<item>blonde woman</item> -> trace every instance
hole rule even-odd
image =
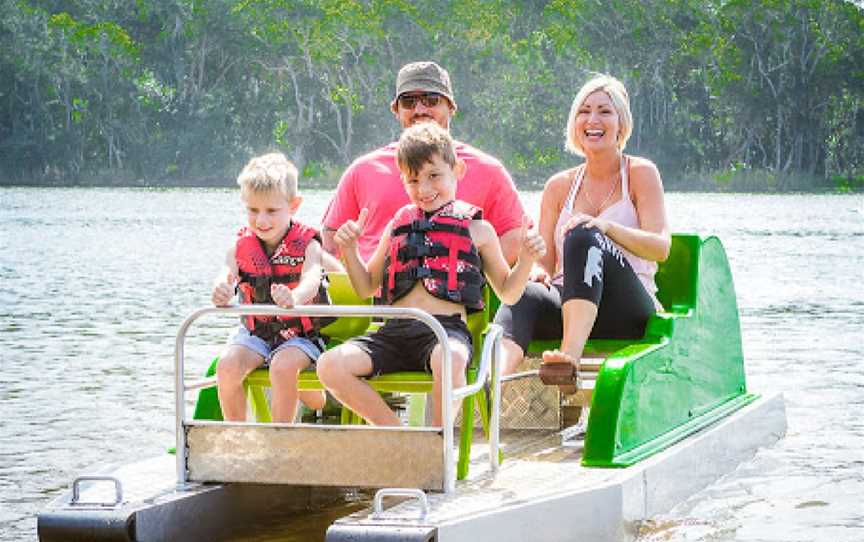
[[[542,196],[539,229],[548,249],[539,263],[542,271],[537,281],[529,284],[518,304],[501,306],[494,320],[504,327],[504,373],[513,373],[521,362],[531,339],[561,339],[561,349],[542,353],[544,363],[577,363],[588,337],[617,338],[640,338],[643,334],[648,317],[661,307],[655,295],[654,276],[658,263],[668,257],[671,241],[666,215],[662,182],[656,166],[649,159],[623,154],[633,126],[627,91],[620,81],[608,75],[596,75],[584,85],[574,99],[568,120],[566,135],[566,149],[585,158],[584,163],[554,175],[547,181]]]

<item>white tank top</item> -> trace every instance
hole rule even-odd
[[[599,218],[631,228],[640,228],[638,215],[629,193],[629,158],[621,157],[621,172],[622,194],[621,199],[605,209],[600,213]],[[562,257],[565,226],[574,215],[573,206],[584,177],[585,168],[584,164],[577,168],[567,197],[559,215],[554,234],[554,239],[557,251],[556,271],[552,282],[559,285],[563,284]],[[636,256],[616,243],[616,247],[620,249],[654,302],[655,308],[659,311],[663,309],[656,297],[657,287],[654,280],[654,276],[657,270],[657,263]]]

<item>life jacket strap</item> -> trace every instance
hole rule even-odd
[[[427,258],[432,257],[450,257],[450,249],[439,243],[429,245],[403,245],[398,251],[398,259],[403,262],[423,257]],[[465,243],[468,244],[469,251],[461,250],[462,246],[458,252],[458,259],[476,267],[481,267],[481,262],[479,256],[475,253],[470,251],[470,243]]]

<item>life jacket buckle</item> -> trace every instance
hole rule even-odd
[[[264,276],[257,277],[253,277],[252,280],[253,293],[254,301],[258,303],[267,302],[270,298],[270,290],[271,282],[270,277]]]
[[[275,339],[282,327],[282,323],[275,318],[271,320],[255,320],[254,334],[264,341],[269,343]]]
[[[408,245],[402,248],[403,252],[399,255],[405,259],[414,259],[431,255],[431,248],[425,244],[421,245]]]
[[[432,275],[431,269],[424,267],[415,267],[411,272],[412,278],[416,280],[431,277]]]

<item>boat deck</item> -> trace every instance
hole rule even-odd
[[[663,512],[752,456],[759,447],[772,444],[785,433],[785,412],[781,395],[759,399],[730,416],[660,453],[631,467],[608,469],[581,466],[581,442],[578,438],[563,445],[557,431],[507,431],[501,434],[505,460],[495,476],[491,475],[486,451],[477,444],[470,477],[458,483],[454,496],[429,492],[427,512],[419,500],[408,498],[376,514],[371,510],[361,511],[336,521],[328,533],[327,541],[375,539],[362,537],[369,528],[408,527],[435,529],[437,541],[460,540],[559,540],[573,542],[573,532],[578,532],[582,541],[624,540],[635,531],[637,522]]]

